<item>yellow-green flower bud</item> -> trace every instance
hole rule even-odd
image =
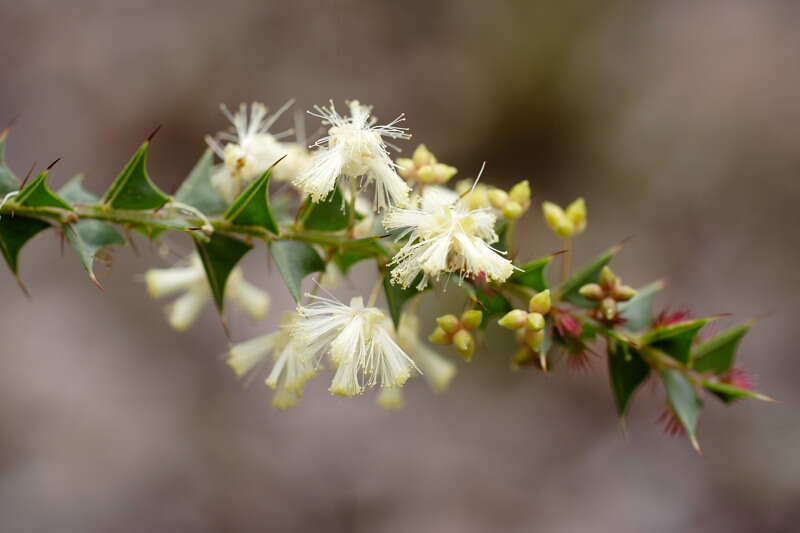
[[[460,327],[460,323],[458,318],[455,315],[449,314],[436,318],[437,322],[440,327],[447,333],[451,334],[457,331]]]
[[[473,330],[479,327],[482,321],[483,317],[482,311],[473,309],[467,311],[462,314],[461,323],[463,327],[468,330]]]
[[[631,287],[627,285],[618,285],[613,288],[612,293],[613,298],[617,301],[626,301],[632,299],[636,294],[636,290]]]
[[[502,209],[509,200],[509,195],[504,191],[500,189],[494,188],[489,191],[488,196],[490,202],[493,207],[497,209]]]
[[[518,309],[514,309],[501,318],[497,323],[501,326],[512,330],[516,330],[524,327],[527,322],[528,314],[524,310]]]
[[[529,347],[523,346],[513,355],[512,360],[512,369],[517,369],[523,365],[529,362],[533,359],[534,354]]]
[[[443,184],[447,182],[457,174],[457,168],[446,164],[440,163],[435,163],[432,167],[436,183]]]
[[[406,158],[400,158],[395,161],[398,166],[398,171],[399,175],[406,179],[413,179],[415,171],[415,165],[412,159]]]
[[[600,310],[604,319],[609,321],[615,319],[617,312],[617,305],[615,299],[608,297],[603,299],[601,303]]]
[[[424,144],[420,144],[415,150],[412,157],[414,164],[418,167],[435,164],[437,161],[435,157],[427,148]]]
[[[562,237],[570,237],[573,233],[574,229],[572,224],[562,209],[557,205],[551,202],[545,202],[542,204],[543,214],[547,225],[556,233]]]
[[[453,337],[453,344],[456,350],[465,360],[469,361],[474,353],[474,341],[472,335],[467,330],[461,329]]]
[[[545,320],[543,315],[537,312],[530,312],[527,317],[527,325],[528,329],[535,331],[542,330],[545,326]]]
[[[438,326],[429,337],[430,341],[437,344],[444,344],[442,345],[451,344],[452,340],[449,334],[445,330]]]
[[[608,266],[604,266],[602,270],[599,277],[599,282],[601,286],[609,289],[613,287],[618,284],[618,278]]]
[[[529,347],[534,351],[538,352],[543,344],[545,336],[544,330],[540,330],[536,331],[530,331],[526,337],[526,341]]]
[[[566,210],[566,215],[572,224],[576,235],[582,233],[585,229],[587,222],[587,210],[585,202],[583,198],[578,198],[569,205]]]
[[[515,185],[509,190],[508,195],[510,200],[516,202],[522,206],[523,210],[527,208],[530,204],[531,192],[530,186],[528,180],[523,180]]]
[[[595,283],[591,283],[582,286],[579,290],[579,293],[584,297],[590,300],[596,301],[600,301],[604,297],[605,293],[603,289],[599,284]]]
[[[529,311],[535,313],[548,314],[552,306],[550,290],[548,289],[537,294],[530,299],[529,304]]]
[[[514,201],[509,201],[502,207],[502,213],[504,217],[510,220],[515,220],[523,214],[524,210],[522,206],[518,203]]]

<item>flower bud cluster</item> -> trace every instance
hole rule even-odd
[[[514,185],[508,192],[498,188],[492,188],[488,193],[488,198],[491,205],[502,213],[504,217],[510,220],[516,220],[526,212],[530,206],[531,191],[529,183],[526,179]]]
[[[601,272],[599,282],[587,284],[581,287],[579,291],[582,296],[592,301],[598,302],[598,306],[596,310],[597,319],[606,322],[615,322],[618,318],[618,302],[623,302],[631,299],[636,295],[636,291],[632,287],[622,284],[621,279],[614,274],[610,268],[606,265]]]
[[[499,325],[515,331],[517,339],[523,347],[514,357],[514,365],[519,366],[531,360],[536,352],[540,351],[545,339],[546,316],[550,314],[552,308],[550,290],[545,290],[532,297],[529,302],[528,311],[520,309],[515,309],[509,312],[498,321]]]
[[[430,341],[442,345],[453,344],[456,350],[465,360],[469,361],[472,357],[475,348],[475,344],[473,336],[471,332],[479,327],[483,319],[483,313],[479,310],[468,310],[463,313],[460,319],[454,315],[450,314],[441,316],[437,318],[438,327],[434,331],[429,337]]]
[[[434,155],[423,143],[416,148],[411,158],[399,158],[395,161],[398,166],[398,174],[408,181],[418,181],[424,184],[443,184],[449,181],[457,172],[457,168],[438,162]]]
[[[587,222],[587,210],[585,202],[583,198],[578,198],[563,209],[555,203],[549,202],[543,202],[542,208],[545,221],[550,228],[558,235],[565,238],[569,238],[580,234],[585,230]]]

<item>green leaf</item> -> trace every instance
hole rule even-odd
[[[8,167],[5,156],[6,146],[9,129],[7,128],[0,132],[0,198],[10,192],[18,190],[20,185],[20,182],[11,169]]]
[[[197,162],[175,195],[175,200],[194,207],[208,216],[222,214],[227,206],[225,201],[213,186],[211,180],[214,168],[214,157],[212,149],[207,149]]]
[[[686,431],[689,438],[694,448],[700,453],[700,448],[696,436],[696,428],[702,406],[702,402],[691,383],[679,370],[671,369],[666,369],[661,373],[670,406]]]
[[[486,327],[492,317],[504,315],[514,308],[501,292],[489,286],[482,288],[470,282],[464,285],[472,300],[478,305],[475,307],[483,312],[483,319],[480,327]]]
[[[314,272],[324,272],[325,264],[313,247],[303,241],[289,240],[277,240],[270,243],[270,251],[280,273],[284,280],[289,291],[296,302],[300,301],[302,294],[302,282],[305,277]]]
[[[770,398],[762,394],[749,390],[740,388],[729,384],[716,381],[704,381],[702,386],[711,392],[722,401],[727,404],[733,403],[737,400],[744,398],[749,398],[758,399],[764,401],[775,401]]]
[[[516,271],[509,277],[508,282],[525,286],[533,289],[537,291],[543,291],[548,288],[548,284],[546,276],[546,270],[554,256],[549,256],[529,263],[522,266],[522,271]]]
[[[269,184],[274,164],[258,178],[251,183],[234,201],[225,213],[224,218],[237,225],[262,227],[276,235],[278,234],[279,230],[271,211],[269,196]]]
[[[420,281],[422,274],[420,274],[408,288],[403,288],[399,285],[392,283],[389,275],[384,276],[383,283],[387,304],[395,329],[399,328],[400,320],[403,308],[409,300],[427,290],[429,286],[421,291],[415,288]]]
[[[650,372],[650,368],[637,351],[624,342],[613,341],[609,343],[608,358],[608,368],[614,399],[618,414],[621,418],[625,416],[631,397],[638,388],[646,379]]]
[[[498,226],[497,233],[498,237],[498,241],[492,245],[497,251],[502,252],[508,252],[509,222],[507,221],[502,221]]]
[[[26,217],[5,215],[0,218],[0,249],[9,267],[14,275],[18,276],[18,266],[19,254],[24,245],[32,238],[40,232],[50,227],[50,224],[42,220]]]
[[[100,286],[94,273],[93,268],[94,259],[99,251],[108,246],[125,244],[125,239],[112,225],[98,220],[84,219],[74,223],[63,226],[68,241],[78,255],[82,265],[87,272],[90,278],[96,285]],[[68,202],[92,205],[99,199],[84,188],[82,184],[83,176],[79,175],[73,178],[59,190],[59,194]]]
[[[731,369],[734,363],[736,352],[741,340],[754,323],[746,323],[728,329],[695,347],[691,354],[692,367],[701,372],[712,371],[716,374],[721,374]]]
[[[350,214],[352,206],[348,205],[345,199],[340,187],[336,187],[329,195],[326,199],[318,203],[313,203],[307,198],[307,206],[303,213],[301,220],[306,229],[322,231],[338,231],[348,228]]]
[[[641,337],[641,344],[651,346],[660,350],[676,360],[684,364],[688,364],[689,362],[692,345],[698,332],[709,322],[715,318],[703,318],[674,324],[651,330]]]
[[[145,210],[158,209],[169,201],[170,197],[157,188],[151,180],[147,172],[146,163],[150,143],[148,139],[140,147],[117,177],[105,195],[102,202],[106,206],[117,209],[130,210]]]
[[[215,233],[206,241],[195,238],[195,244],[205,270],[215,303],[220,313],[224,311],[224,292],[229,275],[240,260],[253,246],[241,240],[218,233]]]
[[[635,297],[628,301],[619,304],[620,315],[626,320],[625,326],[629,331],[638,332],[645,330],[653,323],[653,302],[656,293],[663,289],[665,285],[663,281],[659,280],[648,285],[638,290]]]
[[[568,280],[560,285],[560,291],[562,298],[577,306],[585,308],[592,308],[596,307],[596,303],[585,298],[579,293],[580,288],[589,283],[596,283],[599,279],[599,275],[601,271],[611,260],[616,253],[621,249],[621,245],[617,245],[594,259],[591,263]]]
[[[73,207],[50,189],[46,181],[49,170],[46,170],[41,173],[21,190],[14,200],[15,204],[33,207],[53,207],[73,211]]]

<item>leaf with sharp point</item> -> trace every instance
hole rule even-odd
[[[226,208],[226,203],[213,186],[211,180],[214,169],[212,149],[207,149],[195,165],[186,180],[182,183],[175,196],[176,200],[196,208],[206,215],[210,216],[223,213]]]
[[[670,406],[686,432],[694,448],[699,452],[700,448],[696,436],[697,424],[702,406],[702,402],[690,381],[679,370],[671,369],[662,370],[661,375],[665,388]]]
[[[102,204],[111,208],[127,210],[145,210],[158,209],[169,201],[170,197],[157,188],[149,177],[146,166],[147,155],[151,141],[147,140],[140,147],[114,181],[102,200]]]
[[[588,265],[565,282],[561,284],[560,291],[562,298],[577,306],[585,308],[591,308],[596,307],[597,303],[583,297],[579,292],[580,288],[589,283],[596,283],[602,270],[611,260],[617,252],[621,249],[621,245],[617,245],[597,257]]]
[[[711,317],[682,322],[658,328],[649,331],[643,335],[640,340],[643,345],[651,346],[658,349],[683,364],[688,364],[689,362],[692,345],[698,333],[706,324],[715,319]]]
[[[308,199],[307,206],[301,217],[302,224],[307,229],[321,231],[337,231],[345,229],[348,227],[350,215],[352,208],[346,201],[340,187],[336,187],[327,198],[315,204]]]
[[[464,286],[473,301],[476,304],[475,308],[482,311],[482,317],[481,328],[485,328],[489,323],[491,318],[503,315],[511,311],[513,307],[506,297],[498,290],[491,286],[482,287],[472,282],[464,283]]]
[[[531,288],[537,291],[544,291],[549,287],[546,276],[546,270],[554,256],[549,256],[526,264],[520,267],[522,271],[516,271],[509,277],[508,282],[513,283]]]
[[[224,294],[227,281],[235,266],[248,251],[252,249],[251,245],[241,240],[214,232],[208,240],[195,238],[195,245],[204,267],[217,309],[222,313],[224,309]]]
[[[302,283],[305,277],[314,272],[324,272],[325,264],[313,247],[303,241],[289,240],[278,240],[270,243],[270,252],[285,283],[290,293],[296,302],[300,301],[302,294]]]
[[[37,234],[52,226],[48,223],[39,219],[17,216],[5,215],[0,218],[0,249],[9,267],[14,275],[18,277],[18,268],[19,254],[24,245]]]
[[[752,321],[728,329],[695,347],[691,355],[692,367],[696,370],[701,372],[712,371],[716,374],[721,374],[731,369],[734,363],[737,349],[742,339],[752,326]]]
[[[232,223],[243,226],[254,226],[264,228],[276,235],[280,232],[271,210],[269,195],[269,185],[274,164],[258,178],[251,183],[233,202],[225,213],[224,218]]]
[[[656,293],[663,289],[665,285],[663,281],[659,280],[637,290],[636,296],[630,300],[619,304],[619,309],[621,317],[625,319],[625,327],[632,332],[638,332],[646,329],[653,323],[653,303]]]
[[[383,284],[386,301],[395,329],[399,328],[403,308],[409,300],[427,290],[431,286],[427,286],[421,291],[416,289],[417,284],[423,279],[421,273],[410,285],[407,289],[391,282],[390,276],[386,275],[383,279]]]
[[[646,379],[650,372],[650,368],[637,351],[631,348],[627,343],[616,341],[610,341],[608,353],[608,370],[616,408],[619,416],[624,417],[633,394]]]
[[[25,206],[34,207],[53,207],[72,211],[74,208],[67,202],[50,189],[46,181],[49,169],[39,174],[38,176],[24,187],[14,199],[14,203]]]
[[[704,381],[703,386],[722,401],[727,404],[733,403],[737,400],[745,398],[751,398],[766,401],[774,401],[773,399],[757,392],[735,386],[730,384],[717,381]]]
[[[10,192],[18,190],[20,185],[20,181],[8,166],[5,157],[6,147],[9,130],[7,127],[0,134],[0,198]]]

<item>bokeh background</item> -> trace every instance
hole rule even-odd
[[[763,319],[743,343],[740,362],[780,404],[745,403],[726,410],[710,399],[698,432],[706,455],[696,455],[685,440],[666,437],[655,422],[664,400],[656,387],[641,392],[631,414],[627,441],[617,423],[602,360],[586,373],[507,372],[508,354],[484,348],[444,395],[433,395],[420,380],[410,385],[405,411],[384,412],[368,397],[352,401],[331,398],[317,379],[297,409],[281,413],[270,406],[270,392],[257,381],[247,387],[233,378],[222,358],[228,342],[212,311],[186,335],[171,331],[138,277],[147,267],[164,262],[158,247],[138,239],[138,251],[119,249],[99,293],[52,234],[27,246],[21,266],[33,300],[26,300],[8,275],[0,283],[0,531],[9,532],[425,531],[782,532],[795,530],[800,514],[798,347],[800,142],[800,5],[792,1],[559,2],[329,1],[0,1],[0,123],[19,116],[9,141],[9,161],[19,174],[62,156],[52,180],[58,186],[79,170],[100,193],[155,124],[165,124],[150,154],[151,175],[166,191],[173,191],[204,149],[203,136],[226,126],[217,104],[259,100],[276,107],[294,96],[299,108],[352,97],[374,104],[382,119],[405,112],[415,137],[469,176],[487,160],[486,182],[505,183],[528,177],[538,198],[564,203],[582,194],[590,207],[590,227],[577,246],[582,259],[632,235],[615,268],[633,286],[664,276],[670,285],[658,305]],[[533,212],[525,220],[525,254],[539,257],[560,247]],[[290,305],[288,293],[265,268],[263,250],[247,258],[251,277],[272,292],[275,311]],[[230,318],[234,341],[273,327],[276,311],[264,325]],[[178,250],[191,246],[178,238],[169,240]]]

